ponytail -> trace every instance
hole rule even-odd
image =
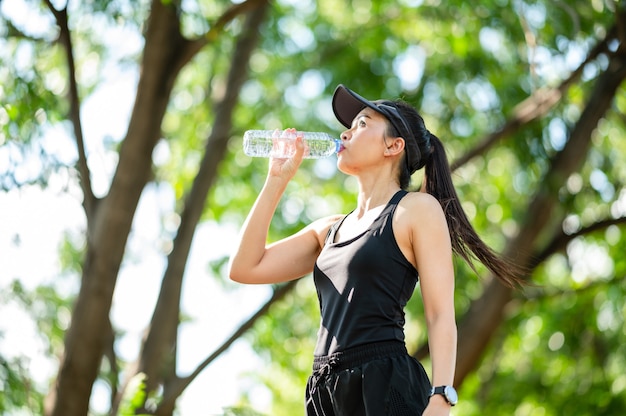
[[[424,179],[421,190],[434,196],[440,203],[444,212],[449,230],[453,252],[462,257],[475,272],[473,260],[477,259],[505,285],[512,288],[526,284],[522,279],[525,272],[521,267],[501,256],[484,243],[473,228],[462,207],[452,181],[451,171],[442,141],[427,130],[423,119],[413,106],[401,100],[390,102],[402,115],[410,134],[405,137],[406,148],[405,152],[406,162],[402,164],[399,170],[399,184],[402,189],[408,189],[412,173],[422,168],[425,168]],[[388,122],[389,134],[395,137],[402,134],[393,124]]]
[[[476,271],[472,259],[476,258],[507,286],[512,288],[523,285],[521,268],[500,256],[482,241],[475,231],[462,207],[452,181],[451,172],[443,144],[433,133],[427,132],[430,137],[430,157],[426,157],[424,182],[421,190],[434,196],[440,203],[445,214],[450,234],[453,251],[464,259],[472,269]]]

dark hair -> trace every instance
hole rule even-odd
[[[520,286],[524,283],[522,279],[523,273],[520,267],[499,255],[481,240],[471,224],[461,205],[452,180],[451,172],[444,146],[440,139],[427,130],[423,119],[411,105],[402,101],[394,101],[394,104],[408,122],[413,137],[403,139],[408,140],[416,140],[421,159],[412,169],[409,163],[400,164],[399,182],[401,189],[409,188],[411,174],[425,166],[423,190],[432,195],[439,201],[445,214],[450,234],[453,251],[460,256],[476,271],[472,259],[476,258],[507,286],[512,287]],[[393,137],[399,137],[399,132],[388,122],[388,133]]]

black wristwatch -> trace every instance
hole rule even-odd
[[[437,387],[432,387],[430,395],[431,397],[436,394],[442,395],[445,399],[451,406],[455,406],[458,401],[458,396],[456,390],[451,386],[439,386]]]

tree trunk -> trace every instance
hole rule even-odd
[[[224,158],[232,125],[232,113],[237,103],[241,88],[247,78],[248,61],[258,41],[260,30],[268,3],[262,1],[257,8],[250,11],[234,53],[224,97],[216,107],[215,123],[210,136],[207,141],[203,159],[190,191],[187,196],[181,217],[181,221],[172,251],[168,258],[168,265],[163,278],[160,292],[147,336],[144,342],[137,371],[146,374],[146,392],[155,391],[160,384],[164,385],[163,395],[169,398],[159,405],[157,415],[171,415],[174,410],[176,397],[171,397],[170,387],[177,385],[176,362],[177,335],[179,322],[181,293],[184,273],[194,233],[203,211],[208,193],[215,179],[219,162]]]
[[[80,290],[73,311],[71,324],[66,334],[64,352],[56,382],[47,404],[46,414],[57,416],[82,416],[88,413],[91,390],[98,373],[103,350],[107,335],[102,329],[107,327],[112,298],[136,207],[143,189],[151,176],[152,162],[152,151],[160,136],[160,126],[176,76],[181,67],[178,59],[184,40],[180,35],[177,14],[173,6],[167,6],[159,0],[154,0],[148,24],[142,67],[151,69],[141,72],[136,100],[126,137],[119,152],[119,162],[108,194],[101,202],[95,213],[94,227],[87,230],[87,250]]]

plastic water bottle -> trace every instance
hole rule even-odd
[[[295,154],[295,140],[297,136],[302,135],[304,140],[305,149],[304,158],[321,158],[330,156],[338,152],[341,147],[341,141],[324,132],[298,132],[291,130],[249,130],[244,133],[243,143],[244,153],[249,156],[256,157],[289,158]]]

